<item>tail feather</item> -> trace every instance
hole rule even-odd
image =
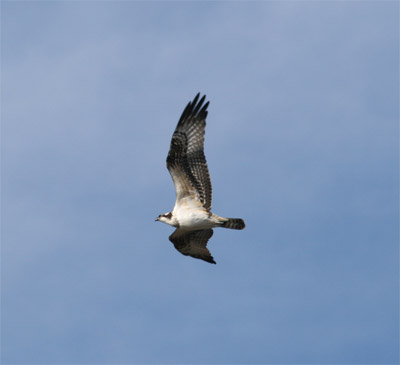
[[[226,221],[222,222],[221,227],[232,229],[241,230],[245,228],[245,223],[243,219],[237,218],[226,218]]]

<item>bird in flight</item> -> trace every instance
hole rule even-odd
[[[204,152],[204,141],[206,121],[209,102],[205,103],[205,94],[199,101],[200,93],[198,93],[192,102],[188,103],[181,116],[172,137],[170,148],[167,158],[167,167],[175,185],[176,199],[175,205],[172,211],[158,216],[155,221],[160,221],[177,228],[169,238],[174,245],[182,254],[202,259],[208,262],[215,263],[206,246],[213,233],[212,228],[219,227],[241,230],[245,228],[245,220],[238,218],[227,218],[221,217],[211,212],[212,194],[212,188],[210,176]]]

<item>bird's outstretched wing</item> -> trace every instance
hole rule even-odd
[[[213,234],[213,230],[211,229],[188,231],[180,229],[176,229],[169,239],[174,245],[176,249],[184,255],[203,260],[207,262],[215,264],[216,262],[207,248],[207,243]]]
[[[171,140],[171,144],[167,159],[167,167],[172,177],[175,186],[177,202],[186,197],[190,196],[195,197],[199,201],[206,211],[210,211],[212,202],[212,189],[210,177],[204,152],[204,141],[208,102],[203,105],[205,99],[205,95],[199,100],[200,94],[197,94],[193,101],[188,103],[181,116]]]

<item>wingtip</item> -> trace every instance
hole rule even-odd
[[[192,101],[189,103],[193,106],[196,105],[198,100],[200,96],[200,92],[198,93],[197,94],[193,100],[194,101]]]
[[[207,110],[208,107],[210,102],[208,100],[203,106],[203,104],[206,99],[206,94],[203,95],[199,101],[200,96],[200,92],[198,92],[192,101],[189,101],[189,102],[186,106],[179,120],[178,125],[183,122],[186,118],[190,118],[194,116],[198,116],[201,118],[206,118],[208,113]]]
[[[199,102],[200,105],[203,104],[204,100],[208,97],[207,96],[205,93],[201,98]],[[196,100],[196,101],[200,98],[201,92],[198,92],[195,97],[193,101]]]
[[[210,103],[210,101],[207,101],[204,105],[199,112],[199,114],[203,113],[207,113],[207,109]]]

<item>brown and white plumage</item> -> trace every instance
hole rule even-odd
[[[187,196],[192,196],[198,199],[207,211],[211,211],[212,193],[212,189],[210,176],[204,152],[204,141],[208,102],[202,107],[205,99],[204,95],[198,103],[199,94],[197,94],[194,100],[188,103],[181,116],[171,140],[171,144],[167,159],[167,166],[175,185],[177,201],[181,200]]]
[[[167,159],[167,167],[174,182],[176,194],[176,200],[174,208],[171,212],[161,215],[156,219],[182,230],[188,231],[209,229],[215,227],[222,227],[234,229],[242,229],[246,226],[241,218],[224,218],[211,213],[212,197],[212,189],[209,171],[204,153],[204,141],[208,102],[204,104],[205,95],[199,100],[200,94],[197,94],[193,101],[188,103],[181,116],[172,137],[170,148]]]
[[[207,244],[209,240],[213,234],[213,230],[209,229],[189,231],[180,229],[176,229],[172,235],[170,235],[169,240],[173,243],[175,248],[184,255],[203,260],[207,262],[215,264],[216,263],[210,252],[207,248]]]

